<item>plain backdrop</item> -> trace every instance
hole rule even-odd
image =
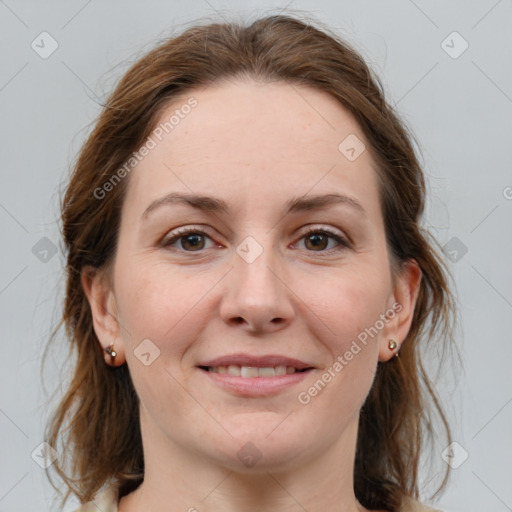
[[[457,339],[463,362],[463,371],[445,369],[437,387],[450,419],[457,444],[449,451],[439,443],[432,457],[439,463],[455,466],[448,489],[435,505],[451,512],[503,512],[512,510],[511,461],[512,457],[512,336],[512,151],[512,4],[509,0],[455,1],[400,0],[230,1],[213,0],[163,1],[122,1],[76,0],[58,1],[0,0],[0,122],[0,223],[1,227],[0,276],[1,351],[0,362],[0,512],[57,510],[53,492],[38,461],[49,407],[47,401],[66,371],[64,340],[50,351],[43,381],[40,362],[48,337],[59,318],[63,288],[63,256],[58,227],[60,192],[73,160],[99,111],[99,104],[131,62],[151,48],[157,40],[180,31],[194,19],[212,15],[215,19],[276,13],[285,8],[307,11],[326,23],[360,50],[383,80],[389,98],[419,140],[430,190],[425,221],[450,261],[458,298],[460,327]]]

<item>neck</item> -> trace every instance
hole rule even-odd
[[[353,474],[357,433],[357,417],[349,424],[335,445],[325,446],[324,451],[313,456],[295,455],[287,462],[263,466],[257,464],[251,468],[241,468],[238,459],[230,465],[200,455],[172,442],[151,424],[141,418],[142,438],[151,441],[144,443],[145,469],[145,479],[137,490],[122,498],[119,505],[119,512],[132,512],[146,510],[201,512],[279,512],[323,512],[327,510],[349,512],[360,512],[366,510],[358,504],[353,491]]]

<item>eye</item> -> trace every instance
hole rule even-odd
[[[202,231],[192,227],[185,228],[175,231],[162,241],[161,245],[165,247],[171,247],[179,242],[179,246],[175,248],[184,250],[188,252],[193,252],[200,251],[205,248],[205,238],[211,239],[207,234]]]
[[[310,252],[319,252],[328,253],[345,249],[350,247],[350,243],[343,237],[337,233],[325,228],[319,228],[313,227],[303,234],[300,240],[304,240],[306,249]],[[170,247],[188,252],[198,252],[205,249],[206,239],[211,240],[211,237],[199,229],[192,226],[190,227],[179,229],[173,232],[160,243],[164,247]],[[334,247],[327,248],[331,240],[336,243]]]
[[[324,252],[329,253],[332,251],[339,251],[350,247],[350,243],[344,238],[335,232],[325,228],[311,228],[300,238],[304,240],[304,245],[313,252]],[[326,250],[329,244],[329,240],[333,240],[338,244]]]

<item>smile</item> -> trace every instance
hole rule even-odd
[[[249,378],[266,377],[273,377],[293,374],[297,372],[303,372],[308,369],[299,369],[290,366],[280,365],[273,367],[242,366],[237,365],[230,365],[226,366],[220,366],[200,367],[209,372],[221,374],[226,374],[235,377]]]
[[[302,382],[315,368],[298,369],[294,367],[279,366],[273,367],[252,367],[244,366],[230,365],[228,366],[206,367],[198,367],[201,374],[223,390],[236,395],[246,397],[266,397],[274,395],[291,388]]]

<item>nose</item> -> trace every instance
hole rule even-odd
[[[233,254],[233,268],[224,283],[225,288],[220,309],[220,314],[224,322],[232,326],[236,326],[252,333],[260,334],[274,332],[284,328],[289,325],[295,314],[292,298],[294,294],[286,284],[286,279],[283,272],[272,257],[270,249],[265,248],[262,254],[253,261],[249,263],[237,254]]]

